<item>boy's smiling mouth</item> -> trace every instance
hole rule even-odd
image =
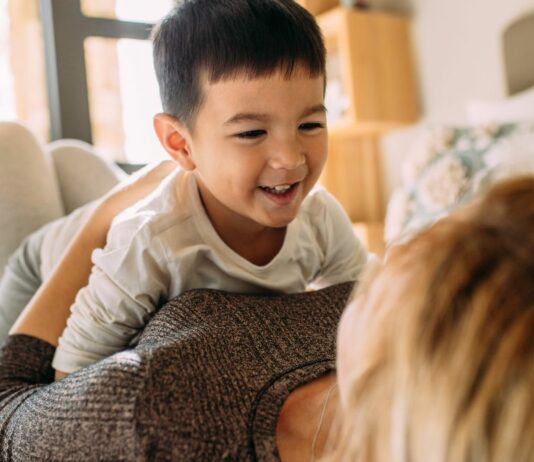
[[[260,186],[261,189],[268,192],[276,194],[282,194],[286,193],[289,189],[296,185],[298,183],[291,183],[293,184],[289,184],[277,185],[272,187],[266,186]]]
[[[291,203],[296,195],[299,186],[302,182],[296,182],[294,183],[290,183],[273,186],[259,186],[259,190],[265,194],[265,196],[278,205],[287,205]]]

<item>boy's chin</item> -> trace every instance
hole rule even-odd
[[[270,217],[269,219],[263,220],[261,224],[267,227],[275,229],[283,228],[287,227],[296,217],[296,215],[297,214],[285,217]]]

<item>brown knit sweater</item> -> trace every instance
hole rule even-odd
[[[276,296],[237,295],[213,290],[199,290],[188,292],[166,304],[149,323],[135,348],[121,352],[54,383],[51,361],[55,350],[46,342],[25,335],[9,336],[0,351],[0,455],[2,461],[81,461],[142,461],[146,460],[211,461],[279,460],[274,438],[277,419],[284,401],[293,389],[334,369],[336,325],[352,288],[351,282],[314,292]]]

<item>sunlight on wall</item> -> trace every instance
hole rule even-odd
[[[152,127],[152,119],[154,114],[161,111],[161,107],[156,79],[152,61],[152,48],[150,42],[134,40],[120,39],[117,45],[123,120],[123,128],[125,136],[125,142],[124,149],[129,163],[144,163],[168,157],[159,143]],[[118,0],[115,11],[118,19],[131,21],[158,22],[172,7],[174,2],[170,0],[152,0],[149,5],[145,0]]]
[[[153,115],[161,111],[161,107],[155,73],[152,64],[152,50],[151,43],[147,41],[120,39],[117,45],[119,69],[120,89],[122,105],[122,116],[125,139],[124,148],[128,162],[135,163],[145,163],[155,160],[166,158],[168,156],[159,143],[153,129]]]
[[[9,49],[9,20],[7,0],[0,0],[0,119],[12,119],[16,118],[16,103],[15,98],[13,77],[10,64]]]
[[[147,22],[151,23],[159,21],[172,7],[176,3],[172,0],[152,0],[148,2],[145,0],[117,0],[115,11],[117,18],[122,20],[129,21]]]

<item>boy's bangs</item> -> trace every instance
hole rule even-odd
[[[310,37],[306,37],[308,43],[299,43],[298,37],[288,37],[280,36],[268,41],[259,38],[255,44],[254,37],[249,36],[233,43],[227,43],[228,46],[206,46],[206,54],[200,67],[206,73],[210,82],[214,83],[221,80],[230,79],[243,74],[251,78],[265,77],[281,71],[287,79],[291,78],[296,70],[307,70],[310,77],[316,77],[325,74],[324,54],[320,50],[322,43],[315,44],[310,42]]]
[[[199,41],[200,47],[197,51],[202,71],[207,71],[208,78],[212,83],[244,73],[252,78],[267,76],[281,70],[287,78],[291,77],[296,67],[307,69],[312,77],[325,74],[325,49],[320,31],[316,23],[308,17],[306,12],[298,7],[288,8],[285,2],[269,1],[246,2],[246,8],[241,8],[238,14],[230,7],[213,8],[212,12],[217,14],[216,21],[220,27],[216,28],[207,20],[202,24],[213,26],[199,31],[203,39]]]
[[[200,84],[203,75],[211,83],[244,75],[253,78],[269,76],[280,71],[289,79],[297,71],[308,71],[311,78],[325,75],[325,48],[320,30],[313,17],[303,8],[292,0],[182,0],[180,4],[166,17],[154,31],[154,61],[164,111],[191,124],[202,100]]]
[[[265,77],[270,77],[279,71],[288,80],[292,78],[296,72],[307,72],[310,78],[314,78],[323,75],[324,71],[319,67],[315,66],[311,63],[302,59],[290,58],[286,60],[280,60],[268,62],[262,66],[252,65],[249,63],[244,63],[239,67],[229,63],[216,62],[215,65],[204,67],[204,72],[207,77],[209,83],[215,83],[225,80],[231,80],[243,76],[249,79],[253,79]]]

